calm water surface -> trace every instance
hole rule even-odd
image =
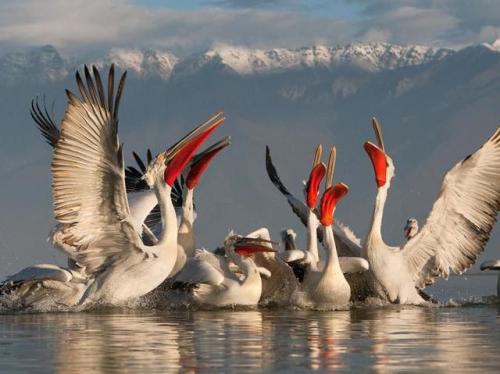
[[[429,307],[371,306],[355,307],[348,311],[324,312],[281,309],[234,311],[227,310],[209,311],[141,311],[122,310],[80,313],[34,314],[0,314],[0,373],[44,372],[73,373],[106,372],[225,372],[304,372],[312,370],[346,372],[478,372],[500,372],[500,302],[498,298],[489,298],[457,307]]]

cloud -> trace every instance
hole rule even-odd
[[[256,9],[201,8],[196,10],[182,11],[165,8],[152,9],[122,0],[74,0],[70,2],[63,0],[53,0],[42,2],[31,0],[20,2],[13,0],[7,0],[0,3],[0,46],[24,46],[46,44],[52,44],[60,48],[75,49],[90,47],[129,46],[134,45],[175,48],[187,51],[204,48],[216,42],[252,46],[268,47],[273,46],[293,46],[324,42],[346,42],[350,38],[351,28],[347,22],[319,19],[294,12]]]
[[[357,41],[382,41],[405,44],[410,43],[444,46],[461,46],[474,43],[491,42],[500,36],[500,1],[477,0],[473,2],[460,0],[337,0],[337,4],[358,10],[345,19],[335,16],[335,6],[323,6],[325,1],[283,0],[212,0],[197,8],[189,10],[176,10],[158,6],[151,8],[131,0],[47,0],[42,2],[37,0],[2,0],[0,4],[0,48],[5,51],[10,48],[49,44],[68,51],[84,51],[114,47],[154,47],[171,49],[178,53],[189,53],[205,49],[215,43],[232,44],[250,47],[294,47],[321,43],[333,45]],[[310,7],[316,7],[315,12],[311,11]],[[307,2],[309,8],[303,8]]]
[[[498,29],[500,25],[500,1],[490,0],[477,0],[473,1],[465,0],[347,0],[350,4],[362,5],[361,15],[362,19],[358,25],[358,35],[362,38],[370,37],[376,31],[375,35],[382,34],[386,36],[389,41],[403,43],[418,43],[460,47],[466,45],[494,41],[498,36]]]
[[[214,5],[221,6],[239,8],[259,8],[280,5],[282,5],[286,3],[290,3],[290,0],[213,0],[212,2]]]

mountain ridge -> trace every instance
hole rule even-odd
[[[225,45],[218,45],[203,52],[181,58],[167,50],[144,48],[111,48],[104,55],[89,59],[64,59],[55,47],[48,45],[7,54],[0,57],[0,78],[9,85],[26,78],[44,81],[55,81],[64,79],[68,74],[84,64],[108,65],[114,63],[120,68],[128,70],[138,77],[168,80],[175,75],[183,76],[192,74],[211,66],[216,66],[240,75],[267,74],[305,68],[321,68],[334,69],[347,66],[363,71],[374,72],[424,64],[439,61],[455,53],[450,49],[411,45],[405,46],[383,43],[353,43],[342,46],[313,45],[308,47],[260,49]]]

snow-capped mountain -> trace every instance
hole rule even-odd
[[[163,79],[169,79],[174,67],[178,63],[178,58],[173,54],[167,51],[162,51],[150,49],[134,49],[112,48],[104,57],[92,62],[98,66],[109,65],[114,62],[119,68],[129,70],[142,77],[152,77],[157,76]]]
[[[68,67],[66,62],[54,47],[48,45],[39,48],[26,51],[11,53],[0,58],[0,81],[8,84],[13,83],[20,78],[31,80],[59,80],[64,78],[68,73]]]
[[[177,70],[186,73],[191,73],[200,69],[209,64],[221,64],[231,69],[236,73],[245,75],[249,74],[268,73],[290,69],[325,67],[331,69],[342,66],[349,66],[369,71],[378,71],[422,64],[440,60],[454,52],[449,49],[442,49],[420,46],[402,46],[383,43],[356,43],[343,46],[331,47],[322,45],[292,49],[278,48],[268,50],[229,46],[219,46],[209,50],[200,55],[192,56],[179,65]]]
[[[211,66],[221,67],[242,75],[272,73],[295,69],[322,67],[330,69],[347,66],[371,72],[386,70],[438,61],[454,53],[452,50],[418,46],[402,46],[383,43],[357,43],[344,46],[331,47],[322,45],[292,49],[278,48],[265,50],[231,46],[218,46],[201,53],[181,59],[168,51],[149,49],[136,49],[112,48],[104,56],[76,63],[63,58],[53,46],[47,46],[22,52],[10,53],[0,58],[0,75],[4,82],[12,83],[19,79],[59,80],[65,78],[69,72],[84,64],[108,65],[113,62],[118,66],[140,77],[158,77],[165,80],[176,74],[189,75]]]

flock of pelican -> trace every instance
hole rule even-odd
[[[402,304],[421,304],[433,301],[423,290],[438,277],[448,278],[450,272],[462,273],[472,266],[485,247],[500,207],[500,127],[477,151],[458,163],[446,174],[439,195],[425,224],[419,232],[417,220],[410,218],[405,228],[406,243],[400,247],[391,247],[384,242],[381,232],[384,208],[394,171],[394,164],[387,152],[378,120],[373,119],[376,142],[365,142],[364,148],[373,166],[377,190],[369,232],[361,242],[349,228],[334,221],[337,204],[348,194],[349,188],[344,182],[333,182],[337,150],[332,145],[325,164],[321,145],[317,147],[302,198],[292,195],[279,178],[268,147],[266,151],[266,168],[270,179],[287,200],[293,211],[306,227],[307,248],[297,248],[295,231],[286,228],[281,234],[283,249],[279,250],[265,227],[243,236],[230,232],[223,242],[223,246],[212,251],[199,247],[194,234],[196,215],[193,199],[200,178],[216,155],[230,144],[228,136],[201,152],[195,153],[225,119],[221,113],[215,114],[154,158],[149,150],[144,161],[134,152],[137,167],[124,167],[122,146],[118,138],[118,113],[126,76],[124,72],[116,85],[114,66],[111,65],[105,85],[97,68],[85,67],[83,77],[77,71],[76,79],[79,95],[67,90],[67,107],[59,127],[36,99],[32,102],[31,114],[42,134],[53,148],[51,168],[54,216],[58,223],[49,236],[51,243],[68,257],[67,267],[50,264],[33,265],[6,278],[0,285],[0,305],[14,309],[27,308],[38,310],[93,307],[97,305],[125,305],[144,298],[173,304],[217,306],[297,305],[331,309],[347,308],[351,301],[371,297]],[[500,259],[483,262],[481,269],[500,270]]]

